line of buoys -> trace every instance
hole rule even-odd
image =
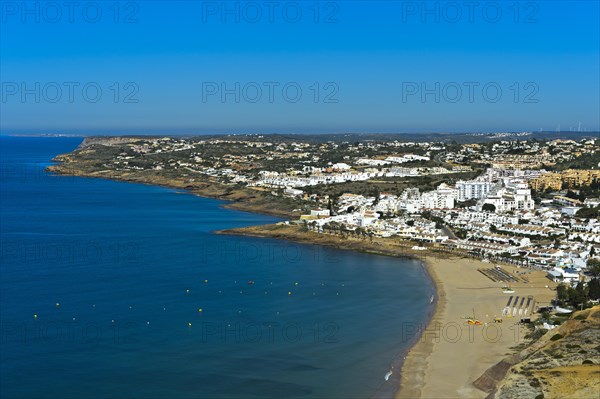
[[[61,303],[56,301],[55,306],[58,310],[61,307]],[[253,285],[255,284],[254,280],[248,280],[247,283],[249,285]],[[198,307],[198,313],[201,314],[203,313],[203,309]],[[292,296],[294,291],[288,291],[287,295]],[[33,314],[33,318],[38,319],[38,313]],[[293,282],[294,286],[299,286],[299,282]],[[192,291],[190,289],[186,289],[186,294],[188,294]],[[204,284],[208,284],[208,279],[204,279]],[[243,314],[242,310],[238,310],[237,314]],[[192,327],[192,322],[188,322],[188,327]],[[323,281],[320,285],[324,287],[326,285]],[[96,304],[91,304],[92,308],[96,308]],[[133,309],[133,305],[129,305],[129,309],[131,310]],[[341,287],[345,287],[345,283],[341,283]],[[111,319],[111,323],[115,323],[115,319]],[[316,296],[316,292],[313,290],[313,296]],[[163,306],[163,311],[166,311],[166,306]],[[222,295],[222,290],[219,290],[218,293]],[[267,295],[269,291],[264,291],[264,294]],[[150,321],[147,321],[146,324],[150,326]],[[240,294],[243,294],[243,290],[239,290]],[[73,317],[72,320],[75,321],[77,317]],[[341,294],[337,291],[336,294],[338,296]],[[237,284],[238,280],[235,280],[234,283]],[[273,282],[269,282],[270,285],[273,285]],[[277,315],[281,314],[277,311]]]

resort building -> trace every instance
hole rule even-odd
[[[458,201],[462,202],[473,199],[480,199],[485,198],[493,187],[493,183],[486,181],[474,181],[459,181],[456,183],[457,197]]]
[[[514,180],[507,183],[505,187],[494,190],[494,192],[478,203],[478,209],[481,210],[486,203],[494,206],[496,212],[504,212],[516,210],[534,210],[535,204],[531,195],[531,190],[526,182],[519,180]]]

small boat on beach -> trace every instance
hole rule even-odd
[[[388,381],[390,377],[393,373],[391,370],[387,372],[384,377],[385,381]]]
[[[431,305],[434,301],[434,295],[431,295],[430,299],[430,303]]]

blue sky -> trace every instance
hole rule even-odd
[[[1,1],[0,45],[2,92],[0,116],[1,131],[39,131],[93,133],[126,132],[144,133],[343,132],[499,131],[600,129],[600,11],[598,1],[478,2],[346,1],[250,2],[192,1],[99,1],[82,2],[69,7],[62,2],[28,2],[25,10],[21,2]]]

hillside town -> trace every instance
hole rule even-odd
[[[586,278],[588,260],[600,255],[600,140],[592,138],[540,140],[519,133],[482,137],[481,142],[376,140],[346,140],[342,137],[334,140],[315,141],[264,135],[225,136],[209,138],[128,138],[109,145],[91,140],[75,152],[79,157],[94,159],[95,167],[122,173],[150,172],[154,174],[184,178],[191,185],[207,181],[227,187],[228,192],[243,188],[268,198],[273,207],[288,207],[288,224],[297,224],[320,234],[361,237],[371,240],[394,237],[414,244],[415,248],[437,248],[510,264],[547,270],[549,278],[574,284]]]

